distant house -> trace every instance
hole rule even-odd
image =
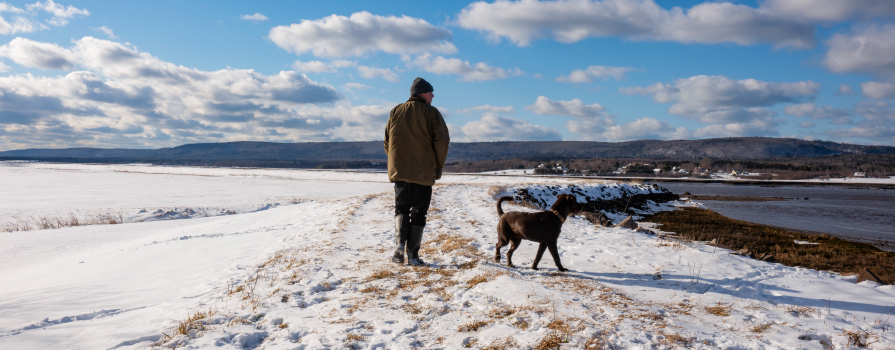
[[[658,174],[661,173],[662,170],[660,168],[656,168],[654,169],[653,170],[654,174]]]
[[[865,178],[866,176],[866,172],[855,172],[853,175],[853,177],[858,178]]]

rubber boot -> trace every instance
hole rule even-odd
[[[392,258],[392,262],[400,264],[404,264],[404,259],[405,243],[407,242],[409,235],[409,228],[404,221],[405,215],[395,215],[395,237],[396,249]]]
[[[411,229],[410,236],[407,241],[408,265],[420,266],[427,264],[419,258],[419,252],[421,245],[422,237],[425,226],[411,225]]]

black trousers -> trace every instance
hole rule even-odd
[[[395,181],[395,215],[404,215],[404,227],[410,227],[410,225],[425,226],[427,212],[430,204],[432,192],[432,187],[418,184],[401,181]]]

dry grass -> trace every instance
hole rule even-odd
[[[479,328],[485,327],[490,323],[486,321],[472,321],[472,322],[464,324],[458,326],[458,332],[477,332]]]
[[[0,228],[0,232],[12,232],[51,229],[69,227],[94,225],[117,224],[121,224],[125,222],[122,214],[100,214],[84,217],[79,217],[72,213],[66,216],[52,216],[30,217],[26,219],[14,218],[12,222],[7,223],[3,228]]]
[[[769,329],[774,325],[777,323],[773,322],[768,322],[766,323],[761,323],[753,325],[748,327],[752,332],[757,333],[762,333]]]
[[[874,334],[866,331],[856,330],[843,330],[842,334],[846,337],[848,342],[847,346],[851,347],[852,346],[862,348],[867,348],[868,346],[876,341],[878,337]]]
[[[500,350],[513,349],[518,347],[519,345],[510,335],[505,338],[500,338],[495,340],[488,345],[482,348],[482,350]]]
[[[730,316],[731,306],[730,304],[723,304],[719,301],[716,306],[705,307],[706,312],[713,315],[724,317]]]
[[[692,241],[710,241],[716,238],[719,243],[733,250],[748,249],[754,258],[770,253],[778,263],[789,266],[798,266],[818,270],[827,270],[842,273],[856,273],[865,268],[870,269],[888,284],[895,282],[895,252],[884,252],[870,245],[843,240],[826,234],[819,235],[781,229],[727,218],[710,210],[694,208],[683,208],[683,210],[657,213],[642,220],[662,224],[662,230],[676,233],[680,236]],[[795,244],[794,240],[814,242],[821,244],[809,245]]]
[[[663,338],[660,342],[672,346],[689,346],[693,342],[694,338],[690,337],[686,337],[678,334],[672,333],[662,333]]]
[[[191,336],[191,332],[195,330],[194,336],[200,332],[211,329],[206,320],[218,312],[212,308],[204,312],[202,311],[197,311],[191,315],[187,313],[187,318],[183,320],[177,321],[177,325],[170,333],[170,334],[163,332],[161,338],[153,345],[159,346],[169,341],[179,335]]]
[[[558,335],[554,334],[549,334],[539,340],[538,344],[533,347],[534,350],[552,350],[559,349],[562,343],[564,343]]]

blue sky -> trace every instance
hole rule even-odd
[[[895,2],[887,0],[778,0],[722,2],[627,0],[444,2],[383,4],[366,1],[286,1],[280,2],[188,1],[119,2],[115,1],[0,2],[0,150],[31,148],[84,147],[158,148],[198,142],[257,141],[290,142],[380,140],[389,110],[406,99],[412,79],[422,76],[435,86],[434,105],[443,112],[454,141],[547,140],[624,141],[640,139],[692,139],[735,136],[789,137],[866,144],[895,145]]]

